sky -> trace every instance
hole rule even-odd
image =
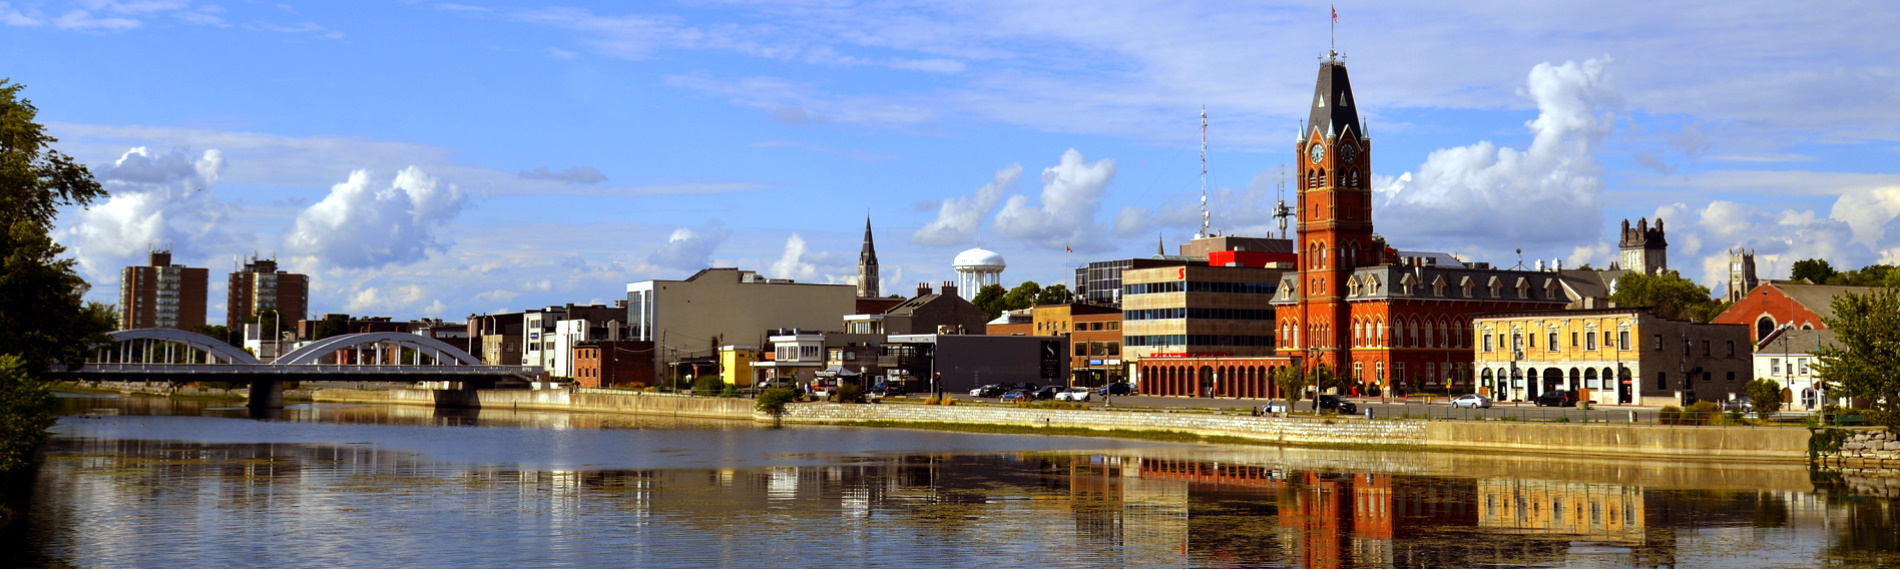
[[[120,267],[144,264],[149,249],[170,248],[175,263],[211,268],[210,323],[224,314],[224,274],[255,254],[312,277],[310,312],[456,319],[475,313],[623,299],[627,282],[684,278],[705,267],[738,267],[802,282],[852,282],[867,215],[874,227],[886,294],[954,279],[951,258],[979,245],[1008,259],[1003,282],[1067,283],[1087,261],[1151,256],[1161,241],[1171,250],[1200,229],[1200,110],[1208,114],[1206,166],[1212,230],[1229,235],[1278,235],[1272,209],[1329,40],[1344,56],[1371,142],[1376,231],[1402,250],[1442,251],[1504,267],[1562,259],[1566,266],[1612,263],[1621,220],[1665,220],[1671,269],[1722,292],[1729,247],[1754,249],[1762,278],[1784,278],[1795,260],[1822,257],[1840,269],[1900,261],[1900,5],[1887,2],[1341,1],[1335,27],[1326,3],[1213,1],[1005,2],[694,1],[517,3],[0,0],[0,76],[23,85],[60,150],[89,165],[111,199],[62,212],[56,232],[101,302],[116,303]]]

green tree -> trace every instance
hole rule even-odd
[[[315,338],[310,340],[318,340],[348,333],[348,316],[336,314],[326,314],[323,320],[319,321],[312,332]]]
[[[1838,273],[1826,259],[1806,259],[1797,261],[1792,266],[1791,279],[1796,280],[1805,279],[1814,284],[1825,284]]]
[[[1309,379],[1308,384],[1317,390],[1322,391],[1340,386],[1341,379],[1333,373],[1329,367],[1325,365],[1318,365],[1308,372]],[[1317,412],[1318,401],[1315,401],[1315,411]]]
[[[1778,412],[1782,405],[1782,387],[1774,380],[1763,378],[1758,378],[1747,383],[1744,388],[1744,393],[1753,406],[1758,418],[1767,418]]]
[[[1075,294],[1067,288],[1066,284],[1058,283],[1041,289],[1038,293],[1035,300],[1035,305],[1054,305],[1071,303],[1075,301]]]
[[[1869,419],[1893,429],[1900,429],[1900,287],[1883,287],[1864,294],[1846,293],[1834,298],[1831,305],[1834,316],[1821,319],[1836,335],[1835,344],[1817,349],[1816,375],[1819,380],[1838,389],[1838,394],[1871,402],[1873,409]]]
[[[1649,307],[1652,313],[1662,318],[1705,322],[1720,314],[1723,304],[1713,299],[1709,290],[1673,272],[1657,275],[1628,273],[1618,278],[1615,283],[1615,291],[1610,300],[1620,307]]]
[[[979,289],[976,295],[972,300],[972,304],[985,311],[992,320],[998,318],[1004,310],[1003,299],[1007,292],[1002,286],[995,284],[989,284]]]
[[[44,440],[46,427],[52,424],[52,413],[42,374],[55,364],[75,369],[82,365],[91,345],[104,340],[116,321],[109,306],[82,301],[89,285],[74,271],[75,261],[59,258],[65,251],[48,234],[60,206],[87,205],[107,194],[84,166],[49,146],[56,141],[36,121],[37,108],[19,96],[22,86],[0,79],[0,360],[0,452],[0,472],[24,466],[32,451]]]
[[[193,331],[206,336],[217,339],[233,346],[242,347],[242,342],[236,339],[229,327],[225,325],[204,324],[193,327]]]
[[[794,401],[799,397],[797,391],[789,387],[775,387],[760,392],[755,400],[755,410],[772,415],[775,425],[780,421],[785,411],[787,404]]]
[[[1042,290],[1041,286],[1033,281],[1025,281],[1009,291],[1003,298],[1002,307],[1006,310],[1015,310],[1026,309],[1034,306]]]
[[[1296,409],[1297,403],[1303,399],[1306,391],[1311,385],[1311,378],[1294,367],[1288,366],[1280,369],[1275,380],[1277,386],[1288,400],[1288,412]]]

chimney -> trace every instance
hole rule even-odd
[[[944,281],[940,288],[942,295],[953,297],[958,296],[959,292],[957,287],[952,281]]]
[[[919,297],[930,295],[932,294],[932,290],[928,282],[920,282],[917,286],[916,296]]]

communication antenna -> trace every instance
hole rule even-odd
[[[1273,217],[1277,218],[1279,223],[1281,239],[1287,239],[1288,220],[1293,214],[1292,210],[1288,207],[1284,199],[1285,181],[1285,171],[1284,164],[1280,165],[1278,188],[1278,201],[1273,213]]]
[[[1210,217],[1207,195],[1207,135],[1208,119],[1205,107],[1203,104],[1200,115],[1200,126],[1201,142],[1200,151],[1201,173],[1201,191],[1200,204],[1202,216],[1200,232],[1196,235],[1197,239],[1209,237]]]

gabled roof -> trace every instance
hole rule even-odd
[[[1793,353],[1808,353],[1819,347],[1826,346],[1836,346],[1837,335],[1833,330],[1823,329],[1778,328],[1757,344],[1756,352],[1763,354],[1781,352],[1785,349]]]
[[[1874,287],[1839,286],[1775,281],[1764,285],[1774,287],[1792,300],[1824,319],[1834,318],[1832,299],[1845,293],[1866,294],[1875,291]]]

